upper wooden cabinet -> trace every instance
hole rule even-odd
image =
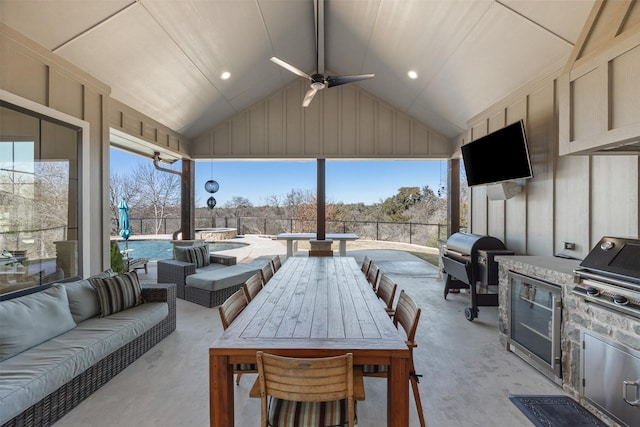
[[[558,78],[559,138],[559,154],[589,154],[640,153],[640,25],[635,21],[640,12],[633,7],[637,2],[627,3],[628,9],[608,9],[604,6],[608,4],[613,6],[615,2],[604,2],[598,4],[594,9],[592,25],[584,30],[584,36],[564,74]],[[590,44],[595,46],[589,53],[587,49]]]

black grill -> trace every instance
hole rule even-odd
[[[605,236],[594,247],[575,271],[578,283],[572,292],[583,297],[587,301],[640,319],[640,240],[636,239],[611,237]]]
[[[497,289],[490,293],[490,286],[498,287],[498,265],[493,258],[497,255],[513,255],[513,251],[507,251],[502,241],[494,237],[465,233],[454,233],[449,237],[443,251],[442,260],[445,272],[447,274],[444,292],[444,299],[452,290],[466,289],[470,290],[471,307],[465,309],[465,317],[471,321],[478,316],[478,306],[498,306],[498,298]]]

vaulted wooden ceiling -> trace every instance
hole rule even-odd
[[[112,88],[111,96],[189,138],[194,138],[299,78],[270,61],[274,55],[312,75],[316,62],[313,0],[47,0],[0,0],[0,20],[101,80]],[[449,138],[454,138],[466,129],[468,120],[527,83],[561,68],[567,62],[595,0],[325,0],[326,41],[325,68],[338,75],[376,73],[374,79],[353,83]],[[406,74],[413,69],[419,76],[413,81]],[[224,70],[232,75],[227,81],[220,78]]]

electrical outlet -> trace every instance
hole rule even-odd
[[[564,249],[567,250],[574,250],[575,248],[575,243],[571,242],[564,242]]]

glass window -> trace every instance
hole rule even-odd
[[[80,132],[77,128],[3,103],[0,107],[0,294],[36,287],[80,274],[79,197],[80,191],[79,168]]]

